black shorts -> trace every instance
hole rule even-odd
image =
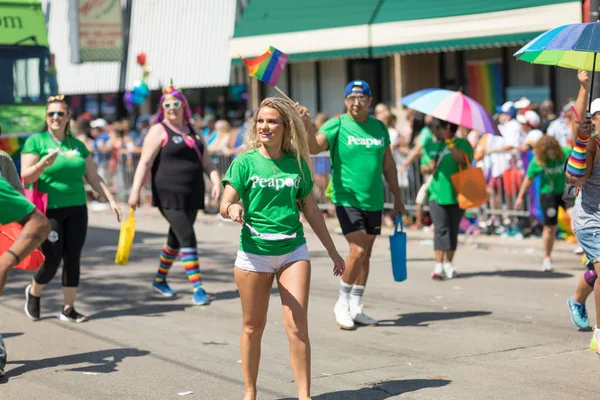
[[[542,209],[543,218],[543,222],[544,226],[554,226],[558,224],[558,208],[559,206],[566,210],[567,208],[565,201],[562,199],[562,195],[546,194],[540,194],[540,205]]]
[[[365,211],[358,208],[341,206],[336,206],[336,214],[340,224],[340,226],[344,235],[360,230],[364,230],[371,235],[379,235],[381,232],[382,219],[383,211]]]

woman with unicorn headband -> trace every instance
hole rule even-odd
[[[212,198],[216,200],[220,195],[220,178],[211,159],[207,154],[205,141],[192,127],[190,108],[186,98],[180,89],[176,89],[171,81],[170,87],[163,89],[155,124],[150,129],[144,141],[140,158],[128,203],[133,209],[138,206],[142,184],[149,171],[151,171],[152,201],[153,206],[157,207],[170,225],[166,242],[160,254],[159,266],[153,282],[153,290],[166,297],[172,297],[177,293],[167,285],[167,275],[178,254],[180,254],[186,273],[193,286],[193,304],[207,306],[210,302],[204,289],[199,267],[196,236],[194,230],[194,223],[199,210],[204,209],[205,201],[204,173],[208,175],[212,183]]]

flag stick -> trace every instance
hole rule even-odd
[[[283,96],[288,100],[293,103],[295,103],[292,99],[283,92],[279,87],[275,85],[276,86],[272,86]]]

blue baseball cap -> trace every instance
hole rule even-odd
[[[516,117],[517,113],[517,109],[515,107],[513,102],[508,101],[501,105],[502,106],[497,106],[496,111],[499,113],[507,114],[511,116],[512,118]]]
[[[351,94],[363,94],[368,97],[371,97],[371,91],[370,87],[368,83],[362,80],[355,80],[348,83],[345,90],[345,97],[347,97]]]

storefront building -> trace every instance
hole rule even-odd
[[[425,3],[394,0],[306,0],[301,3],[285,3],[274,0],[250,0],[244,8],[229,46],[232,65],[240,65],[239,57],[253,57],[263,53],[269,45],[289,54],[289,62],[277,85],[294,99],[306,105],[313,115],[320,110],[334,116],[343,111],[343,93],[345,84],[352,79],[364,79],[370,83],[374,92],[375,101],[395,105],[402,96],[423,88],[432,87],[459,89],[476,98],[495,86],[495,98],[487,100],[491,109],[497,103],[526,96],[535,101],[553,99],[558,105],[568,96],[576,96],[578,88],[576,71],[528,64],[515,60],[513,54],[524,44],[546,30],[565,24],[582,22],[582,3],[578,1],[554,0],[507,0],[503,2],[429,0]],[[254,107],[259,98],[278,94],[273,88],[251,79],[249,83],[249,97]]]
[[[146,52],[148,64],[153,68],[147,82],[152,95],[140,109],[141,113],[154,113],[163,88],[172,80],[176,86],[184,89],[193,109],[204,111],[208,106],[216,110],[219,97],[223,96],[230,107],[243,111],[246,102],[241,96],[245,91],[245,87],[239,87],[239,83],[244,83],[244,75],[239,73],[240,68],[231,68],[230,60],[225,50],[234,28],[236,8],[236,0],[203,1],[191,0],[131,0],[130,36],[127,57],[125,90],[132,90],[136,81],[142,79],[142,68],[135,61],[140,52]],[[95,117],[102,117],[109,121],[116,119],[123,98],[119,90],[121,62],[91,62],[79,64],[71,64],[71,44],[69,36],[69,0],[45,0],[50,48],[55,55],[59,92],[69,96],[76,115],[86,112]],[[124,10],[127,1],[121,0]]]

